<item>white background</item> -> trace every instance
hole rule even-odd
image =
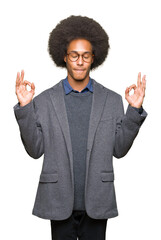
[[[99,68],[91,73],[91,77],[107,87],[121,94],[123,98],[126,111],[127,103],[124,97],[124,92],[126,87],[136,82],[139,70],[147,76],[147,87],[144,108],[148,112],[148,116],[139,133],[130,152],[122,159],[114,159],[116,196],[119,212],[119,217],[108,220],[106,235],[108,240],[116,240],[120,239],[129,240],[144,239],[149,240],[153,239],[157,240],[161,239],[160,225],[161,205],[161,159],[160,100],[161,72],[160,68],[161,50],[161,26],[160,1],[130,0],[89,1],[85,0],[77,1],[49,1],[34,0],[30,1],[6,0],[0,2],[0,99],[1,104],[0,131],[1,148],[0,175],[0,230],[0,238],[4,240],[13,239],[19,240],[40,239],[51,239],[50,228],[50,222],[36,217],[31,214],[42,164],[42,159],[34,160],[27,155],[20,140],[19,130],[13,112],[13,107],[17,102],[15,91],[15,82],[17,71],[25,70],[25,79],[36,84],[36,95],[42,91],[54,85],[60,80],[66,76],[66,71],[55,67],[47,52],[47,47],[49,34],[59,21],[71,15],[79,15],[91,17],[100,23],[109,35],[111,48],[106,62]]]

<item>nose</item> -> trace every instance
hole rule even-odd
[[[78,66],[79,65],[83,65],[84,61],[83,62],[83,57],[81,56],[80,55],[77,61]]]

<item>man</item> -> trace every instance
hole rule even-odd
[[[141,126],[147,115],[142,106],[145,93],[146,82],[145,74],[141,80],[141,73],[138,74],[137,86],[134,84],[125,90],[125,97],[129,104],[126,114],[124,114],[122,100],[121,96],[103,86],[90,77],[90,70],[94,69],[103,63],[108,53],[109,47],[109,37],[99,24],[92,19],[75,15],[61,21],[51,33],[49,40],[49,53],[58,67],[67,67],[67,77],[59,82],[53,87],[43,92],[33,99],[35,88],[34,84],[24,80],[24,71],[17,74],[16,85],[16,92],[19,103],[15,107],[15,115],[19,125],[22,139],[25,148],[29,155],[36,159],[40,157],[44,154],[44,159],[34,206],[33,210],[33,214],[39,217],[51,220],[52,239],[57,240],[76,239],[87,240],[104,240],[105,236],[107,219],[118,216],[114,185],[114,174],[112,160],[113,156],[120,158],[124,156],[130,148]],[[32,88],[29,92],[26,88],[27,84]],[[129,92],[134,88],[134,92],[131,96]]]

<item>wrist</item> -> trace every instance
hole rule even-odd
[[[130,104],[131,107],[138,108],[138,109],[142,107],[142,104],[136,105],[138,104]]]
[[[19,102],[20,107],[23,107],[30,103],[32,101],[27,101],[29,102]]]

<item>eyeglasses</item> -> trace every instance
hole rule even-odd
[[[80,56],[82,56],[83,61],[88,63],[91,62],[91,61],[93,57],[95,55],[90,52],[86,52],[82,54],[79,54],[75,51],[71,51],[73,52],[67,53],[67,54],[69,58],[70,61],[75,62],[79,59]]]

